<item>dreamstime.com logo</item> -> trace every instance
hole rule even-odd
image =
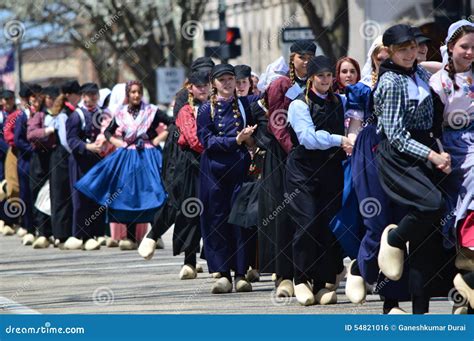
[[[36,327],[18,327],[10,325],[5,328],[5,333],[8,334],[14,334],[12,335],[19,334],[17,335],[24,334],[81,334],[85,334],[85,328],[81,327],[52,327],[50,322],[45,322],[44,326]]]

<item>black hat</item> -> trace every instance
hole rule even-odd
[[[44,87],[43,92],[44,94],[53,98],[55,98],[59,96],[59,92],[60,92],[58,87],[56,86],[49,86],[45,88]]]
[[[235,71],[236,80],[247,78],[251,77],[251,67],[247,65],[237,65],[234,67]]]
[[[15,95],[13,91],[9,90],[4,90],[1,94],[1,98],[6,99],[10,99],[15,98]]]
[[[415,36],[417,43],[420,44],[425,43],[425,44],[431,41],[432,40],[424,35],[419,27],[412,27],[413,32]]]
[[[80,91],[82,94],[87,93],[97,93],[99,92],[99,88],[97,84],[95,83],[86,83],[81,86]]]
[[[411,41],[416,39],[413,29],[409,25],[403,24],[400,24],[389,27],[384,33],[382,39],[383,45],[388,46],[396,44],[400,44]]]
[[[333,64],[329,58],[325,56],[319,55],[321,56],[316,56],[311,58],[308,62],[307,67],[307,77],[310,77],[316,74],[318,74],[324,72],[332,72],[334,75],[334,69]]]
[[[79,83],[75,80],[71,81],[68,81],[64,83],[61,87],[61,92],[64,94],[70,94],[74,93],[76,94],[80,94],[81,90]]]
[[[226,74],[229,74],[235,76],[235,70],[233,66],[229,64],[219,64],[215,66],[214,66],[211,73],[211,79],[214,79]]]
[[[209,75],[209,73],[205,71],[195,71],[190,74],[188,78],[188,81],[192,84],[200,85],[207,84],[210,82]]]
[[[210,57],[200,57],[193,61],[191,65],[191,72],[200,71],[207,71],[207,72],[211,71],[215,64]]]
[[[30,91],[30,96],[34,94],[39,94],[43,93],[43,89],[40,85],[36,84],[33,84],[28,86]]]
[[[309,40],[300,40],[302,41],[297,41],[292,44],[290,48],[290,52],[292,53],[305,54],[310,54],[314,55],[316,52],[316,46],[313,41]]]
[[[23,98],[27,98],[31,96],[31,90],[29,85],[25,83],[23,83],[20,85],[19,96]]]

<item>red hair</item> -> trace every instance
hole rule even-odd
[[[343,63],[346,62],[351,63],[354,67],[355,68],[357,73],[356,82],[359,82],[361,78],[360,66],[356,60],[350,57],[345,56],[345,57],[340,58],[337,62],[336,67],[336,72],[335,79],[333,87],[333,91],[336,93],[344,93],[344,91],[345,85],[341,82],[340,75],[341,68]]]

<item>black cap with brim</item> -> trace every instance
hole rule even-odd
[[[75,80],[71,81],[68,81],[64,83],[61,87],[61,92],[64,94],[72,94],[72,93],[76,94],[80,94],[81,90],[79,83]]]
[[[4,90],[1,94],[1,98],[4,99],[8,100],[9,99],[15,98],[15,95],[13,91],[9,90]]]
[[[251,77],[251,67],[247,65],[237,65],[234,67],[235,71],[236,80],[247,78]]]
[[[411,41],[417,41],[413,29],[409,25],[403,24],[399,24],[391,27],[386,30],[383,35],[382,41],[384,46],[397,45],[402,44]]]
[[[293,53],[304,54],[308,54],[315,55],[316,51],[316,46],[313,41],[309,40],[300,40],[302,41],[297,41],[292,44],[290,48],[290,52]]]
[[[48,96],[54,98],[58,97],[60,92],[58,87],[54,86],[49,86],[43,89],[43,93]]]
[[[33,84],[29,86],[30,92],[30,96],[36,94],[42,94],[43,92],[43,88],[38,84]]]
[[[30,85],[26,84],[27,83],[23,83],[20,85],[19,96],[22,98],[26,98],[30,97],[32,93],[31,92]]]
[[[209,73],[205,71],[195,71],[190,74],[188,78],[189,83],[196,85],[204,85],[209,83],[210,81],[209,77]]]
[[[97,93],[99,92],[99,88],[97,84],[95,83],[86,83],[82,85],[80,89],[81,94],[90,93]]]
[[[200,71],[205,71],[210,72],[215,65],[215,64],[210,57],[200,57],[198,58],[192,62],[191,67],[191,72]]]
[[[412,27],[413,32],[415,36],[415,38],[418,44],[427,43],[431,41],[431,39],[425,36],[422,32],[420,28],[416,27]]]
[[[307,67],[307,77],[310,77],[316,74],[319,74],[325,72],[330,72],[334,74],[334,68],[333,64],[329,58],[325,56],[319,55],[321,56],[316,56],[311,58],[308,62]]]
[[[229,64],[217,64],[212,70],[211,75],[211,79],[215,79],[224,75],[229,74],[235,76],[235,70],[233,66]]]

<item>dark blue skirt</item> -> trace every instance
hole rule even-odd
[[[382,232],[386,226],[392,223],[397,224],[406,211],[391,201],[381,186],[377,171],[378,164],[376,156],[376,150],[382,138],[377,134],[375,125],[368,125],[357,136],[352,157],[352,179],[354,188],[359,205],[359,210],[362,216],[365,233],[361,240],[357,261],[362,277],[369,283],[377,282],[376,292],[388,298],[403,300],[409,299],[408,284],[408,266],[405,266],[402,278],[398,281],[391,281],[380,275],[377,260]]]
[[[166,200],[167,195],[164,189],[160,173],[162,158],[161,150],[157,148],[147,148],[140,150],[119,148],[113,153],[98,163],[77,182],[74,187],[88,197],[107,209],[107,221],[125,223],[144,223],[153,221],[153,216]]]

